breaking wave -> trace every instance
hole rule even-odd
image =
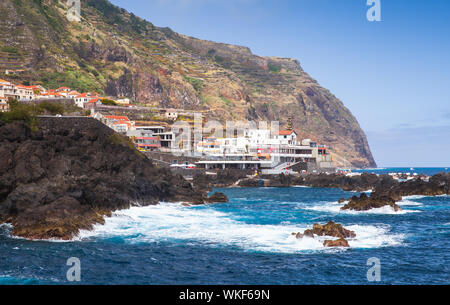
[[[293,253],[318,250],[337,251],[332,249],[323,247],[323,241],[330,238],[321,237],[313,239],[309,238],[297,239],[290,233],[297,232],[302,232],[306,229],[311,228],[313,224],[303,224],[295,225],[288,222],[280,225],[270,225],[250,224],[240,221],[232,214],[217,211],[210,207],[186,207],[179,204],[163,203],[159,205],[144,207],[135,207],[115,213],[112,217],[106,219],[106,224],[95,226],[93,231],[81,231],[77,240],[96,239],[120,238],[129,243],[176,242],[188,243],[193,242],[212,247],[235,247],[248,251],[274,252],[281,253]],[[371,248],[400,245],[405,237],[401,234],[390,234],[390,226],[371,226],[351,225],[346,227],[356,232],[357,238],[349,240],[350,246],[354,248]]]
[[[374,214],[395,215],[402,215],[410,213],[416,213],[421,211],[415,210],[406,210],[404,209],[400,211],[396,211],[390,206],[384,206],[380,208],[375,208],[365,211],[341,210],[341,206],[342,207],[349,202],[347,201],[343,203],[333,202],[325,202],[315,206],[307,207],[303,209],[307,210],[332,213],[348,215]],[[422,205],[415,202],[411,202],[411,204],[408,204],[409,201],[399,205],[411,205]]]

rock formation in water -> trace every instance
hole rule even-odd
[[[339,239],[335,240],[325,240],[323,244],[326,247],[349,247],[348,243],[347,238],[355,238],[356,236],[355,232],[344,228],[341,224],[333,223],[335,222],[331,221],[324,225],[314,224],[312,229],[308,229],[303,232],[305,233],[291,233],[298,239],[306,237],[314,238],[314,235],[321,236],[335,237]]]

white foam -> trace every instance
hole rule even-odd
[[[418,202],[414,201],[408,200],[403,199],[402,201],[396,202],[397,205],[402,206],[423,206],[423,203]]]
[[[411,200],[417,199],[421,199],[426,197],[428,196],[422,195],[410,195],[408,196],[404,196],[401,198],[406,199],[413,199]]]
[[[121,237],[127,242],[133,243],[170,241],[174,242],[181,241],[191,241],[214,247],[230,246],[252,251],[291,253],[314,250],[331,250],[323,246],[323,241],[330,238],[321,237],[314,239],[309,238],[297,239],[290,233],[297,232],[302,232],[306,229],[311,228],[313,224],[295,225],[288,223],[280,225],[267,225],[249,224],[235,219],[234,215],[217,211],[210,207],[185,207],[178,204],[164,203],[156,206],[136,207],[115,213],[112,217],[106,219],[105,225],[96,225],[93,231],[81,231],[78,239]],[[404,237],[389,234],[385,227],[363,226],[356,225],[348,227],[356,232],[357,239],[348,241],[352,247],[363,248],[381,247],[388,245],[398,245]]]
[[[319,205],[308,207],[303,208],[309,210],[323,212],[342,214],[354,215],[367,214],[376,214],[397,215],[401,215],[411,213],[416,213],[421,211],[413,210],[407,210],[395,211],[394,208],[388,205],[378,208],[374,208],[366,211],[344,210],[340,209],[349,201],[343,203],[333,202],[326,202]]]

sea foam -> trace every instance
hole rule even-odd
[[[321,212],[333,213],[337,213],[345,215],[350,215],[373,214],[396,215],[402,215],[410,213],[416,213],[421,211],[415,210],[407,210],[395,211],[392,207],[387,205],[379,208],[374,208],[366,211],[344,210],[340,210],[348,201],[343,203],[333,202],[325,202],[318,205],[306,207],[302,209]],[[404,201],[405,205],[414,205],[412,204],[408,204]]]
[[[233,214],[216,211],[211,207],[186,207],[178,204],[163,203],[159,205],[144,207],[135,207],[115,213],[112,217],[106,219],[105,225],[96,225],[93,231],[82,231],[78,238],[82,240],[94,238],[106,239],[114,237],[120,237],[129,243],[176,242],[200,244],[212,247],[234,247],[249,251],[273,252],[282,253],[293,253],[318,250],[324,250],[331,251],[331,249],[323,247],[323,242],[327,237],[297,239],[290,233],[301,232],[312,227],[312,223],[308,224],[295,225],[287,223],[280,225],[268,225],[250,224],[237,220]],[[360,248],[370,248],[388,246],[393,246],[401,244],[404,237],[400,235],[390,234],[389,228],[385,227],[353,225],[347,228],[355,231],[357,238],[349,240],[350,247]]]

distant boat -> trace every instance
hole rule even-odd
[[[415,170],[413,169],[415,168],[410,168],[411,171]]]

